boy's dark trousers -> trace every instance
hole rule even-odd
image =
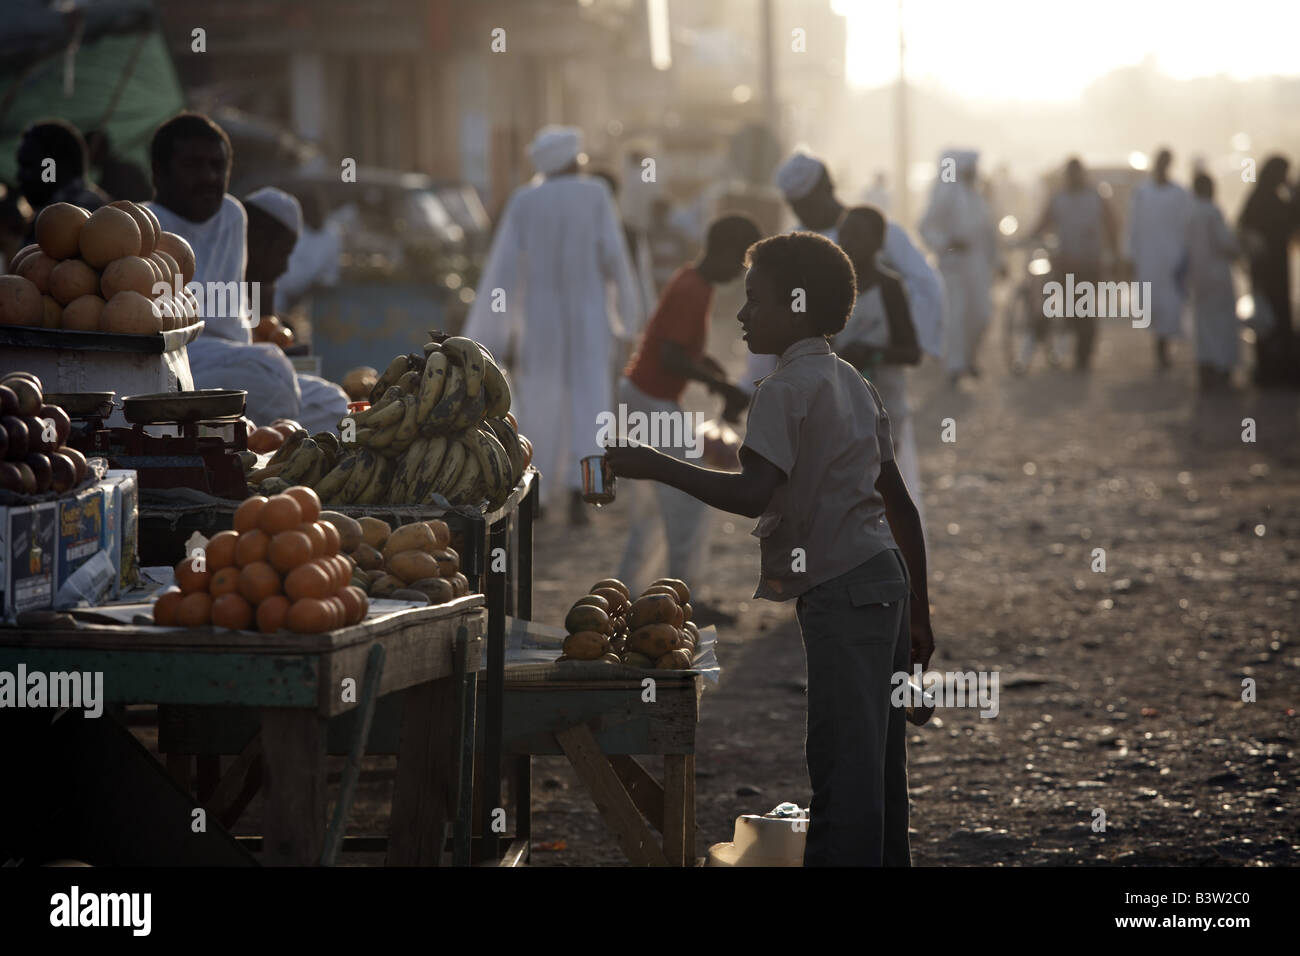
[[[853,570],[805,592],[797,601],[797,614],[806,650],[808,678],[808,721],[806,750],[812,793],[804,866],[910,866],[905,711],[891,704],[893,673],[910,671],[909,579],[899,552],[891,549],[880,553]]]

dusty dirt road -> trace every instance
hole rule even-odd
[[[939,671],[997,671],[1001,690],[997,717],[985,719],[974,709],[939,711],[931,724],[908,732],[914,864],[1294,865],[1300,863],[1295,758],[1300,702],[1300,403],[1294,393],[1242,393],[1198,401],[1185,345],[1171,374],[1155,377],[1148,333],[1115,322],[1103,329],[1097,367],[1089,379],[1040,367],[1022,380],[1006,377],[994,340],[985,344],[985,376],[951,391],[931,363],[914,375],[917,415]],[[752,600],[758,549],[747,519],[717,514],[711,577],[691,584],[735,623],[719,624],[722,685],[705,693],[697,741],[698,848],[730,839],[735,816],[810,798],[803,752],[806,706],[803,651],[791,606]],[[563,758],[534,760],[534,865],[618,865],[626,862]],[[616,572],[627,518],[619,503],[595,516],[593,530],[578,535],[552,522],[541,529],[534,616],[555,624],[592,581]],[[738,374],[744,365],[726,303],[720,301],[710,347]],[[1256,442],[1242,442],[1243,417],[1255,420]],[[941,421],[954,419],[956,442],[941,441]],[[1092,571],[1096,548],[1105,549],[1106,572]],[[1242,702],[1245,680],[1255,682],[1255,702]],[[693,390],[689,404],[716,412]]]

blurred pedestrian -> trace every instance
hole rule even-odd
[[[941,355],[944,320],[944,299],[941,280],[911,240],[906,230],[897,221],[887,220],[884,244],[878,258],[881,266],[898,274],[907,290],[912,319],[922,351],[937,357]],[[824,162],[806,153],[797,151],[785,161],[776,173],[776,183],[803,228],[837,241],[839,224],[847,209],[836,198],[832,181]],[[750,364],[749,378],[758,379],[769,373],[775,365],[769,355],[752,355]]]
[[[1249,259],[1251,284],[1255,307],[1256,331],[1256,363],[1254,377],[1256,385],[1267,386],[1300,383],[1300,361],[1292,322],[1288,248],[1300,224],[1300,198],[1287,182],[1289,164],[1286,158],[1274,155],[1266,161],[1239,217],[1238,228]]]
[[[1157,367],[1162,370],[1170,366],[1169,341],[1182,336],[1182,318],[1185,305],[1185,281],[1187,225],[1191,210],[1188,192],[1168,179],[1173,157],[1169,149],[1161,149],[1157,155],[1151,179],[1135,190],[1130,214],[1129,253],[1134,265],[1136,281],[1150,284],[1150,296],[1147,303],[1155,342]]]
[[[1090,283],[1095,287],[1102,279],[1106,256],[1114,262],[1118,247],[1118,231],[1113,211],[1096,187],[1088,181],[1082,162],[1073,156],[1065,165],[1064,185],[1051,196],[1030,236],[1033,240],[1049,233],[1057,237],[1056,249],[1052,257],[1053,279],[1065,285],[1067,275],[1074,275],[1074,288],[1082,288],[1082,283]],[[1075,369],[1087,372],[1094,352],[1098,317],[1090,315],[1069,318],[1075,338]]]
[[[725,215],[713,221],[708,228],[704,250],[698,261],[680,266],[669,281],[619,385],[619,399],[630,414],[667,415],[658,421],[683,421],[682,436],[694,431],[693,418],[682,409],[680,399],[688,383],[696,380],[724,401],[723,419],[734,423],[748,403],[748,395],[731,381],[718,361],[706,354],[710,315],[715,286],[733,281],[742,273],[746,250],[762,237],[757,224],[745,215]],[[693,582],[702,582],[712,520],[711,510],[701,501],[667,485],[632,482],[628,538],[618,576],[637,592],[652,581],[651,559],[658,556],[651,545],[661,525],[667,541],[667,576]],[[687,448],[670,450],[675,457],[685,458]]]
[[[654,200],[651,207],[651,222],[646,236],[651,262],[651,273],[656,295],[661,296],[670,280],[688,255],[689,242],[670,220],[671,204],[666,198],[660,197]]]
[[[839,227],[839,244],[853,264],[857,282],[857,298],[844,330],[831,341],[834,352],[857,369],[877,388],[889,416],[898,468],[924,524],[919,465],[910,403],[907,397],[907,367],[920,363],[921,354],[906,291],[898,275],[878,265],[878,255],[885,240],[886,220],[880,209],[863,205],[848,210]]]
[[[18,187],[33,211],[27,242],[34,242],[34,221],[46,206],[59,202],[67,202],[92,212],[111,201],[106,193],[87,179],[88,159],[86,143],[74,125],[61,120],[48,120],[29,126],[21,135],[16,155]]]
[[[567,492],[570,524],[581,525],[590,521],[582,496],[580,459],[602,453],[596,441],[599,414],[613,408],[612,361],[640,330],[643,320],[641,297],[609,187],[601,180],[581,173],[582,134],[575,128],[550,126],[539,131],[528,151],[541,179],[519,187],[506,203],[463,334],[483,343],[514,370],[515,413],[522,429],[535,444],[534,464],[543,475],[543,499],[548,508]],[[617,290],[618,315],[609,314],[606,291],[611,282]]]
[[[992,282],[1000,267],[997,233],[986,203],[978,188],[978,153],[972,150],[947,151],[941,158],[940,171],[919,228],[922,237],[939,258],[939,270],[943,277],[947,319],[944,340],[945,365],[950,381],[954,386],[963,375],[978,376],[977,354],[991,315]]]
[[[148,204],[164,229],[187,240],[195,253],[196,267],[192,282],[198,285],[204,332],[187,346],[189,364],[196,388],[245,389],[247,416],[261,426],[281,418],[299,420],[301,396],[293,364],[278,346],[252,342],[250,329],[257,319],[252,313],[251,290],[243,285],[247,260],[247,213],[238,199],[227,193],[233,154],[225,131],[203,114],[185,112],[161,124],[152,138],[150,149],[155,199]]]
[[[1222,214],[1214,202],[1214,182],[1203,172],[1194,176],[1192,210],[1189,217],[1187,242],[1189,288],[1195,326],[1196,356],[1200,388],[1212,391],[1227,386],[1238,357],[1238,321],[1236,315],[1236,296],[1230,266],[1241,251],[1238,239],[1228,227]]]
[[[279,280],[284,275],[302,231],[303,221],[301,206],[295,197],[275,187],[264,187],[247,196],[243,201],[248,219],[247,235],[248,253],[246,281],[260,283],[259,299],[264,305],[264,314],[272,314]],[[299,423],[310,432],[334,431],[347,413],[348,397],[340,387],[320,377],[304,373],[296,373],[300,397]]]

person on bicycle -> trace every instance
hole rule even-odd
[[[1073,274],[1075,289],[1086,282],[1095,284],[1101,281],[1105,254],[1115,255],[1118,247],[1118,229],[1112,210],[1095,186],[1088,182],[1083,163],[1076,157],[1071,157],[1065,165],[1065,185],[1050,197],[1030,238],[1040,238],[1046,234],[1054,234],[1058,248],[1053,258],[1053,279],[1064,284],[1066,274]],[[1096,317],[1090,315],[1067,318],[1075,338],[1075,367],[1078,372],[1089,370],[1096,340]]]

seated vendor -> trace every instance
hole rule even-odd
[[[303,212],[298,200],[288,192],[272,187],[264,187],[243,198],[247,219],[247,258],[246,281],[259,283],[259,297],[262,316],[270,316],[278,294],[277,284],[284,274],[303,229]],[[348,397],[339,386],[316,376],[301,373],[297,376],[301,398],[299,421],[310,431],[334,431],[347,412]]]
[[[196,268],[193,281],[201,286],[198,296],[205,326],[204,333],[187,347],[195,387],[247,390],[246,415],[259,425],[281,418],[297,420],[310,430],[335,429],[338,419],[303,421],[300,382],[290,360],[277,345],[251,342],[252,290],[243,285],[247,258],[247,212],[238,200],[226,192],[233,158],[229,139],[220,127],[199,113],[181,113],[161,125],[155,133],[150,148],[155,199],[149,204],[165,230],[184,237],[194,249]]]

